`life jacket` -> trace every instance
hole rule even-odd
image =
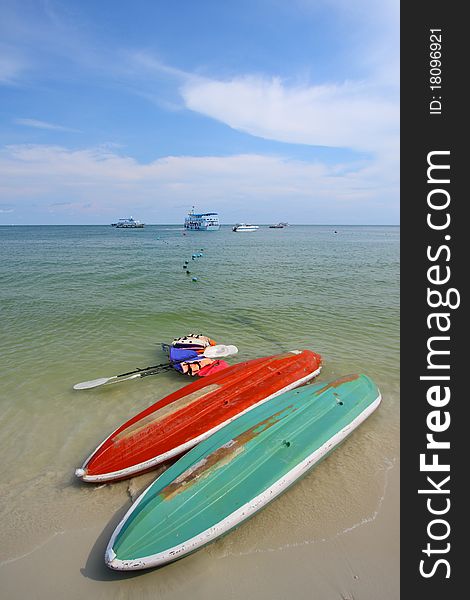
[[[199,354],[203,354],[205,347],[216,345],[216,342],[207,336],[200,334],[195,334],[191,333],[186,336],[184,336],[174,339],[171,345],[176,348],[189,349],[195,350]]]
[[[185,374],[188,374],[192,376],[196,375],[200,370],[218,361],[203,357],[205,358],[183,361],[173,365],[175,369],[180,371]]]
[[[178,363],[189,360],[197,358],[199,356],[196,350],[193,349],[177,348],[169,345],[168,350],[169,359],[171,363]]]
[[[207,336],[200,334],[187,334],[189,335],[174,339],[171,345],[166,344],[162,344],[162,348],[168,355],[171,365],[179,372],[193,376],[197,374],[202,377],[216,372],[230,366],[224,361],[219,359],[209,358],[201,356],[206,348],[210,346],[215,346],[216,342]]]

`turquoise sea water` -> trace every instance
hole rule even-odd
[[[325,503],[324,526],[335,528],[334,517],[328,524],[329,506],[338,508],[344,526],[348,524],[348,501],[337,496],[330,505],[337,481],[363,489],[356,513],[373,506],[381,485],[375,474],[398,456],[399,305],[399,227],[293,226],[283,229],[260,228],[256,233],[233,233],[228,226],[215,233],[187,232],[176,226],[148,226],[141,230],[121,230],[106,226],[34,226],[28,227],[0,227],[0,277],[2,381],[0,407],[0,450],[3,456],[0,489],[3,502],[0,512],[3,524],[0,561],[10,561],[50,536],[67,529],[76,517],[105,523],[126,502],[126,482],[100,489],[75,483],[72,471],[113,428],[163,395],[190,382],[175,372],[84,392],[72,391],[73,383],[165,362],[158,344],[193,331],[207,334],[220,343],[238,345],[240,352],[231,363],[292,349],[311,348],[324,356],[322,379],[363,371],[377,381],[385,399],[379,410],[345,446],[349,450],[333,455],[319,473],[336,469],[336,477],[328,477],[319,496]],[[319,527],[308,517],[304,527]],[[189,259],[190,276],[181,267]],[[203,257],[191,261],[194,252],[203,252]],[[309,486],[309,477],[300,486]]]

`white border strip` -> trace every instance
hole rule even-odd
[[[116,538],[129,517],[152,486],[148,488],[131,507],[115,530],[108,544],[105,555],[105,562],[108,567],[117,570],[136,570],[159,566],[178,559],[190,553],[212,541],[230,530],[255,513],[279,495],[304,474],[336,446],[340,443],[374,411],[380,403],[382,398],[379,391],[379,396],[362,413],[310,455],[270,487],[212,527],[184,542],[165,551],[136,560],[125,561],[117,559],[113,547]]]
[[[287,386],[254,404],[220,424],[197,437],[177,447],[146,461],[121,470],[109,473],[93,475],[86,474],[86,465],[92,457],[99,449],[113,434],[112,434],[101,443],[85,462],[82,468],[75,471],[76,476],[86,482],[102,482],[127,477],[133,474],[150,469],[176,456],[182,454],[220,429],[251,410],[263,404],[273,398],[283,393],[291,390],[302,385],[319,374],[322,368],[321,366],[313,372],[302,378],[293,382]]]

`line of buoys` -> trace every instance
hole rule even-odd
[[[203,252],[205,248],[201,248],[199,252],[193,252],[191,256],[191,260],[195,260],[204,256]],[[189,261],[185,260],[183,265],[182,266],[183,271],[188,275],[192,274],[188,267]],[[192,279],[193,282],[197,282],[199,277],[193,276]]]

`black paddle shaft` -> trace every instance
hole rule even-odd
[[[172,364],[165,363],[159,365],[151,366],[144,368],[138,368],[130,372],[124,373],[117,376],[118,378],[134,374],[141,373],[141,377],[145,377],[145,376],[157,374],[164,371],[169,370],[174,367]]]
[[[143,377],[156,374],[167,371],[173,369],[173,364],[166,364],[168,365],[160,366],[160,368],[159,368],[144,372],[140,376]]]

